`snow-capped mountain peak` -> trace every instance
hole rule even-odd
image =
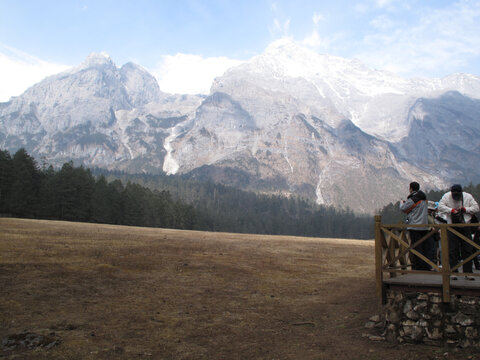
[[[367,133],[385,139],[398,141],[407,136],[410,129],[411,122],[407,115],[409,108],[418,96],[436,97],[447,91],[458,91],[462,94],[480,99],[480,78],[467,74],[454,74],[441,79],[410,79],[401,77],[389,72],[371,69],[357,59],[348,59],[337,56],[317,53],[296,43],[291,38],[284,38],[271,43],[263,54],[254,57],[249,61],[227,71],[223,78],[217,79],[212,91],[223,91],[227,88],[226,84],[234,79],[256,78],[273,91],[281,91],[304,102],[307,97],[311,100],[308,106],[316,106],[326,111],[333,108],[341,116],[335,120],[330,116],[329,124],[336,127],[342,118],[348,119]],[[291,83],[300,81],[310,86],[309,95],[299,89]],[[238,90],[231,89],[231,93],[238,93]]]
[[[342,57],[325,54],[319,54],[309,49],[299,45],[289,38],[286,38],[276,41],[269,45],[263,54],[253,59],[252,62],[276,69],[278,74],[282,76],[295,77],[301,77],[313,82],[318,82],[322,79],[344,79],[344,83],[349,83],[368,95],[375,95],[388,92],[396,93],[401,92],[400,87],[405,84],[405,80],[388,73],[370,69],[357,59],[347,59]],[[372,79],[377,82],[372,84]]]
[[[317,53],[299,45],[287,38],[276,41],[269,46],[264,53],[253,58],[249,61],[227,71],[222,78],[217,78],[211,91],[225,91],[231,94],[237,94],[242,90],[236,85],[230,88],[227,84],[249,81],[262,82],[262,86],[268,88],[272,91],[280,92],[303,103],[312,109],[317,108],[315,112],[317,117],[326,112],[337,115],[328,117],[329,125],[336,127],[342,119],[348,119],[364,130],[373,135],[385,137],[394,136],[399,139],[408,133],[408,123],[403,123],[393,129],[381,119],[377,119],[380,115],[383,119],[398,121],[397,115],[400,105],[392,107],[383,105],[385,97],[403,104],[408,103],[409,95],[412,91],[409,80],[401,78],[389,73],[370,69],[358,60]]]
[[[382,71],[370,69],[358,60],[316,53],[286,38],[271,44],[264,53],[228,70],[214,81],[209,96],[170,95],[161,92],[155,78],[140,66],[130,62],[118,68],[106,53],[91,53],[81,65],[37,83],[20,96],[0,105],[0,147],[12,151],[24,147],[37,158],[43,157],[57,166],[72,159],[87,166],[97,166],[134,172],[159,172],[176,173],[259,191],[301,195],[317,199],[319,203],[337,206],[348,206],[360,211],[372,211],[404,194],[406,184],[416,179],[426,188],[443,186],[448,182],[475,181],[480,178],[480,172],[475,165],[480,161],[480,126],[477,121],[480,110],[480,78],[467,74],[454,74],[441,79],[407,79]]]
[[[105,52],[102,52],[98,53],[93,53],[89,54],[86,58],[80,65],[77,69],[84,69],[99,66],[109,65],[110,66],[115,66],[115,65],[109,55]]]

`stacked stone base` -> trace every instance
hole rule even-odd
[[[460,296],[451,296],[451,303],[443,303],[440,294],[432,293],[406,293],[389,290],[387,294],[387,302],[384,308],[384,313],[373,317],[365,325],[371,332],[365,335],[374,340],[383,340],[396,343],[423,343],[428,345],[460,347],[464,348],[471,347],[480,348],[480,297]]]

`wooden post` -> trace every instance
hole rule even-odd
[[[440,230],[440,234],[442,265],[442,282],[443,298],[443,302],[448,303],[450,302],[450,271],[449,256],[448,239],[447,228],[448,224],[442,224]]]
[[[381,216],[376,214],[375,218],[375,257],[376,279],[376,288],[377,296],[383,304],[383,283],[382,260],[382,253],[381,230]]]

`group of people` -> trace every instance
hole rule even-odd
[[[450,189],[432,209],[436,211],[436,221],[445,222],[449,224],[456,223],[471,223],[473,218],[474,222],[478,222],[475,215],[480,211],[479,205],[471,194],[464,192],[460,184],[454,184]],[[430,229],[427,225],[435,220],[431,218],[429,222],[429,203],[425,193],[420,190],[420,186],[418,182],[411,182],[409,186],[409,194],[406,200],[400,202],[400,210],[406,214],[406,223],[413,225],[425,225],[424,227],[406,227],[409,231],[412,246],[417,243],[429,233]],[[448,230],[448,238],[449,262],[451,267],[457,265],[460,261],[466,259],[475,253],[476,249],[470,244],[452,232]],[[435,236],[430,236],[417,245],[414,249],[430,260],[435,263],[436,252]],[[413,256],[411,260],[412,269],[417,270],[431,270],[430,265],[417,256]],[[472,240],[472,231],[470,227],[456,227],[455,231]],[[473,267],[473,259],[463,264],[463,273],[472,273]],[[471,276],[464,277],[469,280],[476,280]],[[475,236],[479,237],[478,230]],[[455,276],[451,279],[456,280]],[[458,272],[458,268],[454,271]]]

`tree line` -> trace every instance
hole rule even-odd
[[[351,209],[336,209],[332,207],[320,206],[301,198],[253,193],[218,184],[197,182],[177,176],[142,174],[128,174],[123,172],[77,167],[71,162],[66,163],[59,169],[44,165],[41,169],[35,159],[21,148],[12,157],[7,150],[0,150],[0,214],[7,216],[103,223],[110,224],[246,233],[307,236],[368,239],[373,237],[373,220],[371,216],[355,214]]]
[[[195,221],[195,211],[193,207],[178,201],[174,201],[167,191],[152,191],[135,183],[129,182],[125,185],[119,180],[108,182],[104,176],[94,177],[89,169],[82,167],[75,167],[72,162],[65,163],[58,171],[51,166],[40,169],[35,160],[24,149],[20,149],[12,156],[6,151],[0,151],[0,213],[9,216],[45,219],[52,219],[87,222],[155,227],[165,227],[183,229],[193,229]]]
[[[193,205],[197,212],[198,230],[283,235],[363,239],[373,239],[373,216],[357,214],[350,208],[340,209],[329,206],[318,205],[309,200],[293,196],[285,196],[250,192],[229,186],[208,182],[201,182],[180,176],[155,175],[151,174],[129,174],[122,171],[109,171],[102,169],[93,169],[93,174],[105,176],[109,179],[120,179],[137,183],[150,188],[168,190],[174,198]]]

